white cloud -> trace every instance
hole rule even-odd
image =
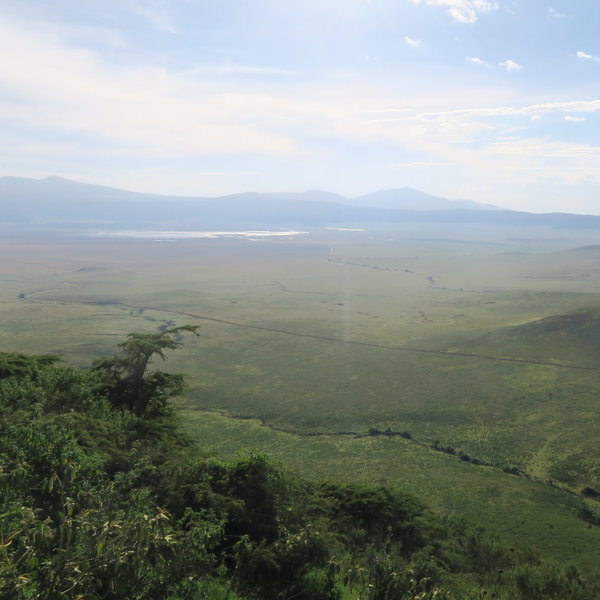
[[[51,156],[83,174],[87,168],[63,158],[96,155],[103,168],[122,159],[145,164],[148,157],[170,166],[178,158],[210,157],[211,167],[197,173],[220,173],[219,157],[226,156],[233,172],[243,173],[247,156],[276,159],[321,160],[324,169],[349,156],[357,141],[376,155],[380,147],[400,149],[403,162],[395,166],[408,176],[428,178],[427,168],[439,174],[447,172],[437,166],[450,165],[460,178],[473,182],[473,187],[487,181],[530,182],[559,175],[565,182],[577,182],[597,174],[600,147],[526,137],[533,128],[528,119],[537,120],[550,113],[570,121],[600,110],[600,99],[533,104],[518,103],[508,87],[465,90],[458,85],[438,94],[408,90],[341,79],[307,83],[290,71],[273,66],[229,64],[201,65],[192,70],[177,72],[159,68],[120,66],[109,60],[103,61],[100,54],[60,42],[60,36],[0,22],[0,51],[11,60],[0,61],[0,123],[32,133],[16,146],[5,134],[0,142],[0,157],[15,157],[27,143],[45,144],[28,150],[39,170]],[[234,75],[277,76],[276,82]],[[389,154],[381,163],[397,176],[400,171],[391,168]],[[477,65],[484,63],[480,57],[467,57],[467,62]],[[247,185],[241,178],[228,183],[231,187]],[[556,119],[547,119],[534,128],[551,124]],[[74,148],[60,146],[78,140]],[[191,187],[199,185],[188,175]],[[522,138],[503,139],[518,133]]]
[[[579,58],[585,60],[591,60],[596,62],[600,62],[600,58],[584,52],[579,50],[576,54],[577,58]]]
[[[413,112],[414,109],[410,108],[392,108],[388,109],[380,109],[367,111],[370,113],[380,114],[387,113],[402,113]]]
[[[567,16],[565,14],[560,12],[554,8],[550,6],[551,7],[548,7],[549,14],[554,17],[560,19],[564,18]]]
[[[590,113],[600,111],[600,99],[596,100],[591,100],[559,102],[527,105],[520,107],[512,107],[508,106],[500,107],[483,107],[459,109],[447,111],[422,113],[421,118],[428,120],[444,119],[451,118],[476,117],[480,118],[487,117],[536,116],[546,113],[569,112],[567,113],[579,112]]]
[[[405,36],[404,39],[405,43],[410,46],[418,46],[421,42],[421,40],[410,38],[409,36]]]
[[[486,0],[412,0],[414,4],[419,4],[424,1],[428,6],[439,6],[446,7],[450,15],[456,20],[462,23],[469,24],[475,23],[478,19],[480,13],[486,13],[498,8],[498,3]]]
[[[215,65],[201,65],[187,72],[189,75],[210,73],[223,74],[261,75],[268,76],[292,76],[295,74],[292,70],[274,67],[242,65],[230,63]]]
[[[400,168],[425,167],[438,166],[447,166],[451,163],[443,162],[437,162],[419,161],[410,162],[396,164],[393,166]]]
[[[600,100],[551,103],[519,106],[481,107],[438,112],[424,112],[412,117],[412,146],[417,147],[420,153],[427,152],[432,161],[450,162],[457,173],[468,173],[469,181],[483,185],[486,180],[493,187],[499,183],[515,185],[534,185],[554,178],[567,185],[574,185],[592,178],[600,182],[597,172],[597,165],[600,158],[600,146],[539,137],[531,137],[524,122],[519,120],[524,116],[538,121],[545,114],[562,114],[561,117],[584,118],[577,113],[600,112]],[[457,144],[460,134],[477,142],[469,144]],[[411,130],[411,120],[404,124],[395,126],[396,130]]]
[[[583,122],[587,120],[583,117],[578,117],[570,115],[566,115],[564,118],[564,120],[571,122]]]
[[[521,70],[524,67],[511,59],[508,59],[508,60],[498,63],[499,66],[503,68],[508,72],[517,71]]]
[[[299,151],[292,138],[268,125],[272,116],[284,112],[302,111],[301,104],[238,87],[231,89],[209,79],[201,81],[186,74],[171,74],[160,68],[125,68],[103,63],[96,53],[60,44],[53,36],[33,35],[24,29],[0,22],[0,53],[11,56],[11,61],[0,61],[0,86],[16,100],[0,102],[0,118],[36,131],[93,137],[102,145],[114,148],[114,152],[127,151],[149,155],[168,151],[187,155],[255,152],[285,155]]]
[[[489,67],[491,65],[480,58],[478,57],[466,57],[466,62],[472,64]]]
[[[112,50],[126,49],[128,44],[120,29],[93,26],[57,24],[50,25],[45,23],[39,28],[47,32],[52,31],[60,38],[66,40],[75,45],[79,45],[87,47],[92,46],[106,47]]]

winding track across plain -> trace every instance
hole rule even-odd
[[[494,361],[546,366],[558,368],[591,371],[600,371],[600,367],[575,365],[571,364],[506,357],[482,354],[435,349],[425,349],[399,345],[385,345],[356,340],[349,340],[335,337],[325,336],[244,323],[197,314],[189,312],[150,306],[134,306],[116,301],[106,302],[83,301],[79,302],[56,300],[34,299],[31,294],[26,299],[32,302],[38,302],[89,305],[105,305],[119,306],[132,310],[148,310],[187,317],[242,328],[325,341],[343,344],[399,351],[447,356],[453,356]]]

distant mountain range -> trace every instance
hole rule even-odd
[[[382,190],[369,194],[351,198],[325,191],[314,190],[298,193],[270,193],[262,195],[279,200],[308,200],[322,202],[329,202],[359,207],[393,209],[400,210],[425,211],[455,209],[490,210],[503,210],[499,207],[466,200],[451,200],[433,195],[408,187],[396,189]]]
[[[384,190],[350,199],[330,192],[316,190],[297,193],[243,193],[211,198],[173,196],[139,193],[108,187],[81,183],[54,176],[43,179],[0,177],[0,205],[2,212],[0,227],[3,231],[36,230],[74,231],[101,228],[205,229],[226,228],[230,229],[344,226],[372,223],[397,223],[406,222],[466,224],[542,225],[554,227],[600,229],[600,217],[559,213],[537,214],[505,210],[490,205],[462,200],[451,200],[435,196],[410,188]]]

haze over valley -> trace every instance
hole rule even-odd
[[[3,176],[0,180],[0,200],[5,205],[2,226],[5,231],[24,232],[33,230],[82,232],[97,227],[122,229],[151,228],[158,230],[197,228],[258,228],[355,226],[366,223],[387,224],[415,223],[460,226],[473,224],[586,229],[600,228],[600,216],[553,213],[539,214],[508,210],[471,201],[450,200],[409,188],[385,190],[361,197],[347,198],[324,191],[309,191],[302,193],[266,193],[248,192],[213,198],[204,198],[152,195],[75,182],[58,177],[50,177],[40,180]]]

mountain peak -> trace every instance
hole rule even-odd
[[[490,206],[471,202],[445,199],[410,188],[390,189],[355,198],[348,198],[322,191],[271,194],[245,193],[214,198],[168,196],[135,192],[92,184],[86,184],[55,176],[39,180],[7,176],[0,178],[0,204],[3,210],[2,228],[62,230],[76,230],[99,228],[124,228],[169,229],[188,228],[215,229],[224,228],[259,229],[337,226],[350,226],[367,223],[424,223],[444,224],[524,226],[541,225],[552,227],[600,229],[600,217],[562,214],[540,215],[504,210],[490,210]]]
[[[466,200],[453,200],[433,195],[411,187],[404,187],[380,190],[373,193],[353,198],[350,200],[354,205],[378,208],[427,211],[436,210],[461,209],[482,210],[498,210],[498,207]]]

